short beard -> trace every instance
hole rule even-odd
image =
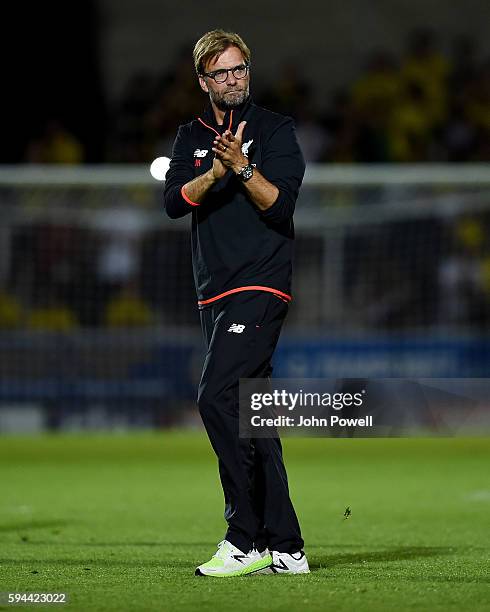
[[[238,92],[234,95],[230,96],[226,96],[224,91],[222,94],[218,94],[209,89],[209,93],[211,100],[219,110],[224,111],[231,110],[238,107],[244,103],[249,96],[249,88],[247,85],[247,88]]]

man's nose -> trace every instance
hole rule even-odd
[[[227,75],[226,83],[232,85],[236,84],[236,79],[231,70],[230,70]]]

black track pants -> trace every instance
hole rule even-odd
[[[286,303],[269,292],[244,291],[219,301],[214,305],[201,311],[201,322],[207,349],[198,395],[199,410],[213,448],[218,458],[220,476],[225,498],[225,518],[228,524],[226,539],[246,553],[254,546],[261,550],[267,546],[272,550],[291,553],[299,551],[304,545],[296,515],[289,495],[287,477],[283,461],[280,439],[239,439],[238,398],[239,378],[269,377],[273,369],[270,364],[288,308]]]

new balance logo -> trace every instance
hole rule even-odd
[[[270,569],[275,573],[277,573],[277,569],[288,571],[289,569],[282,559],[279,559],[279,563],[275,563],[271,564]]]
[[[239,333],[239,334],[243,332],[245,328],[245,325],[233,323],[229,328],[227,331],[230,332]]]
[[[203,149],[196,149],[194,152],[194,157],[200,158],[204,158],[208,153],[209,150]]]

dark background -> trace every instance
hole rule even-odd
[[[3,163],[24,161],[28,140],[39,136],[48,121],[58,119],[81,140],[86,150],[86,161],[101,161],[104,157],[104,139],[106,102],[102,88],[100,67],[99,28],[98,3],[92,0],[81,2],[64,2],[55,0],[46,3],[34,2],[11,4],[7,9],[5,23],[11,41],[7,71],[10,67],[4,99],[9,107],[4,116],[5,120],[0,155]]]
[[[488,1],[472,0],[463,4],[431,0],[425,3],[394,1],[332,3],[252,2],[243,6],[191,2],[183,4],[146,0],[136,3],[111,0],[54,1],[43,3],[31,2],[7,6],[4,21],[7,33],[4,126],[0,147],[1,163],[78,161],[85,162],[127,162],[146,163],[159,154],[168,154],[177,124],[191,119],[205,102],[192,73],[192,45],[204,32],[217,26],[241,32],[253,53],[253,95],[258,102],[294,116],[297,122],[322,135],[310,155],[310,161],[328,162],[457,161],[489,160],[490,68],[487,30],[490,14]],[[407,155],[394,152],[386,141],[386,129],[371,110],[360,112],[353,102],[356,85],[366,74],[386,70],[401,74],[408,57],[424,42],[430,53],[443,57],[448,66],[444,79],[446,98],[442,114],[427,127],[423,142]],[[73,138],[79,151],[71,156],[45,151],[59,134]],[[401,99],[425,103],[425,91],[405,78]],[[479,112],[470,107],[476,98],[481,102]],[[379,113],[388,116],[376,101]]]

